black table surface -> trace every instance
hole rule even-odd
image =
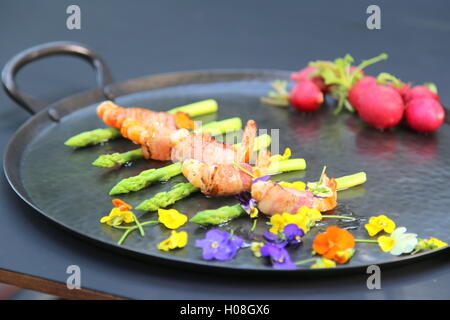
[[[330,59],[350,52],[357,60],[388,52],[390,59],[368,70],[374,74],[387,70],[403,79],[417,83],[432,81],[438,85],[443,103],[450,104],[450,63],[450,22],[448,18],[450,2],[446,1],[262,1],[258,0],[236,1],[56,1],[10,1],[0,3],[0,63],[4,64],[11,56],[24,49],[40,43],[58,40],[73,40],[89,45],[102,55],[109,64],[117,81],[166,72],[218,68],[255,68],[293,70],[301,68],[310,60]],[[2,174],[0,178],[0,269],[7,270],[62,283],[67,279],[66,268],[70,265],[81,266],[81,287],[127,298],[170,299],[432,299],[450,298],[450,256],[436,255],[429,259],[381,271],[381,290],[367,290],[365,273],[318,278],[266,279],[220,276],[164,267],[136,260],[105,250],[65,232],[41,217],[18,198]],[[53,100],[95,87],[95,81],[89,66],[73,58],[55,57],[32,64],[19,74],[18,80],[24,90],[48,101]],[[30,116],[9,99],[4,92],[0,92],[0,151],[2,158],[5,145],[16,130]],[[366,7],[374,2],[381,7],[382,30],[367,30],[366,25]],[[77,3],[81,9],[81,30],[67,30],[66,25],[66,7]]]

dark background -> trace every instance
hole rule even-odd
[[[418,83],[433,81],[439,86],[442,102],[448,105],[450,101],[448,86],[450,82],[450,1],[365,1],[361,0],[321,1],[269,1],[255,0],[199,1],[190,0],[112,1],[101,0],[74,1],[51,0],[30,1],[0,1],[0,64],[4,65],[11,56],[28,47],[45,42],[59,40],[73,40],[87,44],[101,54],[109,64],[117,81],[164,72],[216,68],[254,68],[296,70],[315,59],[332,59],[350,52],[357,61],[385,52],[389,54],[389,60],[369,69],[370,74],[388,70],[403,80]],[[450,262],[447,256],[383,272],[383,291],[369,291],[366,287],[364,274],[348,277],[267,282],[235,279],[222,279],[152,266],[104,251],[67,234],[40,218],[17,198],[1,175],[0,267],[6,269],[64,282],[66,278],[65,269],[68,264],[78,264],[82,267],[83,286],[114,294],[137,298],[399,298],[450,298]],[[24,90],[49,101],[95,87],[94,75],[88,65],[71,57],[47,59],[31,65],[18,75],[18,80]],[[0,92],[0,156],[9,137],[29,116],[10,100],[4,92]],[[81,7],[82,30],[66,30],[66,7],[74,3]],[[381,8],[381,30],[367,30],[366,25],[366,7],[377,3]]]

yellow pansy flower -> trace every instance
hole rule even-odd
[[[259,211],[256,207],[252,207],[250,210],[249,215],[252,218],[257,218],[258,216]]]
[[[182,248],[187,245],[188,239],[188,235],[186,231],[177,232],[173,230],[170,237],[163,241],[159,243],[157,247],[159,250],[166,251],[177,248]]]
[[[159,215],[158,221],[160,222],[166,227],[170,229],[177,229],[182,226],[187,222],[188,218],[186,215],[182,214],[176,210],[174,209],[168,209],[170,210],[163,209],[159,209],[158,212],[158,217]]]
[[[294,224],[301,228],[305,233],[309,232],[310,228],[314,223],[308,214],[302,213],[291,214],[286,212],[281,214],[276,214],[271,217],[270,222],[272,226],[269,231],[276,234],[283,231],[285,226],[290,224]]]
[[[380,247],[382,251],[387,252],[391,251],[395,244],[395,240],[388,236],[379,236],[377,240]]]
[[[278,184],[281,185],[283,187],[294,189],[302,191],[304,191],[306,187],[306,185],[304,182],[300,181],[292,182],[287,182],[283,181]]]
[[[325,268],[331,268],[336,267],[336,263],[332,260],[325,258],[318,258],[315,263],[312,265],[311,266],[312,269]]]
[[[270,224],[273,226],[268,230],[271,232],[275,234],[277,234],[283,230],[286,224],[285,220],[281,214],[274,214],[270,219]]]
[[[100,219],[101,224],[102,223],[106,223],[111,226],[117,226],[123,223],[123,222],[128,223],[134,222],[135,220],[134,214],[131,211],[127,210],[126,211],[116,207],[111,210],[108,216],[105,216]]]
[[[322,216],[321,212],[318,209],[310,208],[306,206],[301,206],[297,212],[299,214],[308,216],[312,221],[321,221],[323,217]]]
[[[417,245],[416,244],[415,252],[417,252],[425,250],[432,250],[441,248],[446,246],[449,245],[445,242],[433,237],[432,237],[428,239],[419,239],[419,241]]]
[[[313,223],[309,216],[308,215],[300,214],[294,214],[294,215],[285,213],[287,214],[285,214],[286,225],[290,224],[294,224],[296,225],[303,230],[305,234],[309,232],[310,228]]]
[[[448,246],[448,243],[445,242],[433,237],[429,238],[431,239],[426,240],[429,245],[430,246],[434,248],[432,249],[437,249],[443,247]]]
[[[263,242],[252,242],[250,248],[253,253],[256,257],[261,257],[260,248],[265,245],[264,244]]]
[[[286,147],[283,155],[273,155],[270,159],[271,162],[286,160],[290,158],[291,156],[291,149]]]
[[[384,231],[389,234],[393,232],[396,227],[396,226],[395,222],[390,219],[386,216],[385,215],[381,215],[376,217],[371,217],[368,224],[365,224],[365,228],[368,232],[370,236],[373,236],[379,233],[380,231]]]

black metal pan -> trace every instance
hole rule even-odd
[[[91,162],[101,154],[113,151],[123,151],[135,148],[131,143],[123,139],[115,140],[99,146],[74,150],[64,146],[63,142],[75,133],[103,126],[95,113],[96,104],[106,99],[115,100],[119,105],[144,107],[162,111],[173,107],[208,98],[216,99],[220,106],[217,118],[240,116],[243,121],[253,118],[261,129],[280,129],[280,148],[291,147],[295,156],[307,158],[308,168],[303,172],[286,174],[279,179],[315,181],[326,164],[330,175],[339,176],[361,171],[367,171],[368,181],[365,185],[341,192],[337,214],[349,213],[359,218],[357,223],[338,222],[340,226],[350,228],[357,238],[367,237],[363,227],[366,217],[377,214],[387,214],[402,226],[422,237],[436,237],[449,242],[450,174],[450,128],[447,123],[434,135],[419,135],[401,126],[388,132],[380,132],[365,126],[357,117],[349,114],[334,116],[329,105],[314,114],[302,114],[292,109],[280,109],[260,104],[259,97],[267,93],[270,82],[276,79],[288,79],[290,73],[286,71],[260,70],[217,70],[166,74],[141,78],[121,83],[113,83],[108,67],[96,53],[80,44],[69,42],[57,42],[36,46],[17,55],[8,62],[2,73],[3,85],[10,96],[33,115],[18,129],[7,146],[4,159],[4,171],[9,182],[18,195],[41,215],[72,232],[105,247],[114,249],[121,253],[175,266],[216,272],[289,274],[330,273],[359,270],[373,264],[392,265],[410,262],[444,252],[447,248],[415,255],[395,257],[380,251],[375,244],[358,244],[355,256],[349,264],[326,270],[311,270],[304,268],[288,271],[274,270],[262,260],[253,256],[250,250],[244,248],[231,262],[206,262],[201,259],[201,250],[195,247],[193,239],[203,237],[204,229],[191,223],[184,228],[191,237],[187,247],[167,253],[158,251],[155,245],[169,235],[168,231],[158,226],[147,228],[146,236],[142,239],[137,233],[131,235],[122,247],[115,244],[122,232],[100,224],[99,219],[110,211],[112,201],[107,192],[118,180],[136,174],[144,169],[165,165],[154,161],[138,161],[127,167],[104,170],[91,166]],[[18,70],[26,64],[43,57],[57,54],[67,54],[79,56],[91,63],[96,71],[99,88],[47,104],[20,91],[13,79]],[[191,216],[200,210],[235,203],[233,198],[207,198],[199,194],[175,204],[175,208]],[[157,184],[141,191],[121,197],[133,205],[185,179],[178,176],[165,184]],[[241,218],[223,227],[247,238],[251,223],[249,219]],[[304,242],[303,247],[291,254],[294,260],[308,258],[312,239],[321,228],[315,228]],[[256,233],[261,234],[267,227],[261,217]],[[155,213],[149,213],[141,217],[143,221],[154,219]],[[324,225],[336,223],[330,219]]]

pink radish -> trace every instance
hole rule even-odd
[[[376,79],[370,76],[366,76],[361,79],[351,88],[349,92],[348,99],[350,103],[354,108],[356,110],[358,110],[361,98],[364,97],[364,92],[371,89],[370,88],[371,86],[376,85]]]
[[[435,100],[438,102],[440,101],[438,95],[427,87],[425,86],[415,86],[406,92],[404,96],[405,103],[407,103],[413,100],[420,98],[430,98]]]
[[[291,79],[294,81],[298,82],[306,80],[312,80],[319,88],[322,92],[328,92],[329,90],[329,86],[327,86],[324,82],[323,78],[319,76],[313,77],[310,76],[319,70],[318,69],[318,68],[310,66],[307,67],[291,74]]]
[[[299,82],[293,87],[290,93],[289,102],[293,106],[298,110],[306,112],[311,112],[316,110],[322,105],[324,98],[323,94],[318,86],[311,80],[307,79]]]
[[[370,80],[365,80],[368,82],[353,95],[353,100],[356,101],[357,109],[360,118],[368,124],[380,129],[385,129],[396,126],[401,121],[404,111],[404,105],[401,95],[391,86],[378,85]]]
[[[407,124],[413,129],[419,132],[432,132],[436,130],[443,124],[445,116],[444,110],[440,103],[433,98],[417,98],[409,101],[406,107],[405,116]]]

